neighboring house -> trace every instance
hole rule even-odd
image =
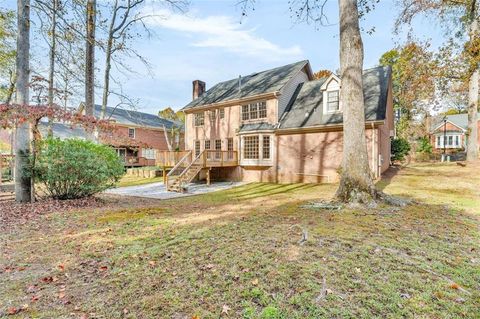
[[[461,150],[465,150],[467,144],[468,114],[455,114],[453,115],[448,115],[444,117],[437,117],[433,119],[430,132],[431,143],[436,151],[443,151],[443,149],[449,152]],[[479,132],[478,139],[480,144],[480,120],[477,124],[477,131]],[[480,119],[480,112],[478,115]]]
[[[161,118],[156,115],[136,111],[107,107],[106,112],[106,119],[113,123],[114,131],[100,134],[99,141],[114,147],[120,157],[124,159],[126,166],[151,166],[156,165],[157,155],[169,150],[167,136],[171,141],[170,143],[173,150],[184,150],[183,124]],[[67,123],[53,123],[52,126],[53,135],[62,139],[69,138],[79,138],[83,139],[87,138],[87,133],[80,125],[74,126]],[[48,123],[44,121],[39,123],[39,130],[42,136],[47,136],[48,132]],[[175,137],[171,136],[170,131],[173,126],[180,127],[180,133]],[[94,114],[97,118],[100,116],[101,106],[96,104]],[[82,103],[79,108],[80,113],[84,111],[84,104]]]
[[[199,166],[199,158],[206,152],[202,167],[208,169],[208,177],[255,182],[276,182],[281,183],[334,181],[338,179],[338,171],[342,161],[343,117],[342,112],[344,105],[339,99],[340,79],[336,74],[314,81],[309,61],[299,62],[219,83],[205,91],[205,83],[197,80],[193,82],[193,101],[181,109],[186,113],[185,136],[186,149],[192,151],[197,158],[193,166]],[[378,67],[364,71],[363,79],[364,83],[367,147],[373,177],[377,178],[390,166],[390,138],[393,134],[393,120],[391,72],[389,68]],[[180,176],[202,175],[202,170],[199,168],[190,175],[185,169]],[[218,155],[216,163],[212,157],[227,151],[227,155]],[[235,164],[230,160],[228,165],[223,164],[229,159],[235,159]]]

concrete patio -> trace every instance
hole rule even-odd
[[[204,183],[192,183],[187,186],[187,192],[181,193],[167,191],[163,183],[154,183],[143,185],[114,188],[104,192],[110,194],[150,198],[161,199],[169,199],[189,196],[213,192],[233,188],[245,184],[241,182],[215,182],[208,186]]]

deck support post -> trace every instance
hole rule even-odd
[[[164,185],[166,185],[167,175],[166,170],[166,166],[163,166],[162,170],[163,176],[163,181]]]
[[[210,186],[211,184],[211,171],[210,167],[207,171],[206,179],[207,183],[207,186]]]

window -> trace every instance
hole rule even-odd
[[[204,149],[206,150],[210,150],[210,146],[211,146],[210,140],[205,140],[204,143]]]
[[[453,136],[448,136],[448,145],[451,146],[453,145]]]
[[[226,109],[222,108],[220,109],[219,110],[219,118],[222,119],[225,117],[225,110]]]
[[[440,147],[441,145],[441,137],[439,136],[437,136],[437,147]]]
[[[339,110],[339,91],[337,90],[333,91],[327,91],[327,112],[335,112]]]
[[[220,151],[221,151],[222,147],[221,144],[222,146],[221,140],[215,140],[215,150]],[[222,152],[215,152],[215,156],[218,160],[219,159],[222,157]]]
[[[200,112],[202,113],[195,113],[194,116],[194,125],[197,126],[203,126],[204,124],[204,112]]]
[[[233,138],[228,138],[227,141],[227,149],[228,153],[227,156],[229,160],[233,159],[234,155],[233,150]]]
[[[156,150],[154,149],[149,149],[143,148],[142,151],[142,156],[147,159],[156,159]]]
[[[263,147],[263,159],[270,159],[270,136],[265,135],[262,137]]]
[[[195,142],[195,156],[197,157],[200,153],[200,142],[201,141],[197,140]]]
[[[257,102],[242,106],[242,120],[244,121],[251,120],[262,119],[267,117],[266,104],[265,100],[261,102]]]
[[[209,113],[209,117],[211,122],[214,122],[216,119],[216,110],[210,110]]]
[[[455,146],[458,146],[456,147],[460,146],[459,140],[459,136],[457,134],[455,137]]]
[[[244,139],[244,158],[247,159],[259,159],[259,136],[245,136]]]
[[[129,128],[128,130],[128,134],[129,138],[133,138],[134,139],[135,137],[135,132],[136,134],[135,129],[136,128]]]

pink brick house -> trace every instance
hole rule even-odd
[[[312,183],[334,181],[338,179],[338,172],[342,159],[342,103],[339,99],[340,78],[334,75],[314,81],[309,61],[295,63],[256,73],[219,83],[207,90],[203,81],[193,81],[193,101],[181,109],[186,113],[185,136],[185,147],[192,152],[191,158],[186,157],[170,175],[170,188],[174,189],[198,176],[208,178],[255,182],[291,183],[295,182]],[[363,71],[367,141],[370,166],[373,177],[378,178],[390,166],[390,138],[394,133],[391,73],[390,68],[378,67]]]

